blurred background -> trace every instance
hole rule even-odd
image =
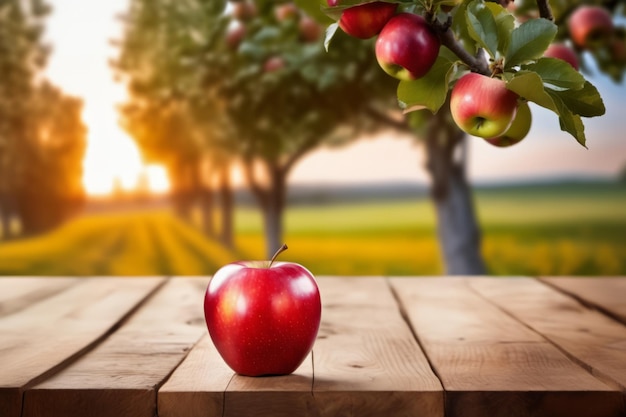
[[[625,62],[604,62],[582,53],[587,76],[603,95],[607,115],[586,121],[587,148],[560,130],[557,117],[534,106],[532,132],[523,142],[505,150],[450,130],[444,114],[402,116],[396,102],[396,83],[377,66],[372,43],[337,34],[327,53],[324,48],[324,26],[290,2],[127,0],[88,2],[73,0],[0,1],[0,275],[209,275],[227,262],[242,259],[267,259],[283,241],[291,247],[281,258],[303,264],[315,274],[376,275],[492,274],[497,275],[626,275],[626,119],[623,115],[626,89],[621,79]],[[443,146],[432,138],[447,131]]]

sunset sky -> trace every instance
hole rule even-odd
[[[88,147],[85,165],[85,183],[90,193],[104,193],[110,190],[114,178],[119,178],[126,187],[132,187],[139,173],[147,169],[153,186],[157,189],[165,188],[165,176],[163,170],[156,167],[145,168],[135,145],[119,126],[115,105],[123,101],[125,94],[124,86],[115,83],[107,61],[118,53],[109,40],[121,37],[121,25],[115,19],[115,14],[126,10],[127,0],[86,1],[76,0],[49,0],[54,10],[47,22],[46,39],[53,47],[46,72],[47,76],[67,93],[85,99],[84,119],[89,128]],[[626,164],[626,119],[623,106],[626,94],[626,84],[618,85],[601,76],[594,76],[590,79],[598,88],[605,101],[608,113],[600,118],[585,120],[589,149],[582,148],[570,135],[560,131],[557,117],[538,107],[532,107],[535,122],[528,138],[520,144],[508,149],[494,148],[478,138],[470,138],[470,177],[478,181],[541,179],[548,177],[581,176],[611,177],[616,175]],[[349,147],[333,150],[323,149],[311,154],[296,167],[290,179],[292,183],[360,183],[394,181],[426,181],[423,154],[414,141],[406,138],[383,137],[362,140]]]

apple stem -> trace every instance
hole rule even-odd
[[[285,244],[283,244],[274,254],[269,262],[268,268],[271,268],[272,264],[281,253],[288,249],[288,246]]]

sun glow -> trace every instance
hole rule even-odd
[[[88,129],[86,154],[83,163],[83,183],[89,195],[108,195],[115,191],[162,193],[169,190],[169,182],[163,167],[145,165],[137,146],[120,126],[116,105],[126,101],[126,91],[122,84],[114,82],[109,60],[118,53],[109,41],[122,35],[120,20],[115,18],[116,14],[124,11],[128,6],[127,0],[112,0],[105,2],[75,2],[68,0],[53,0],[53,12],[47,24],[46,37],[53,47],[45,74],[66,93],[83,99],[83,120]]]
[[[93,195],[107,195],[120,189],[125,192],[140,191],[147,191],[151,193],[161,193],[169,191],[169,182],[164,168],[156,165],[144,165],[140,153],[136,145],[132,140],[119,126],[114,106],[105,102],[100,105],[93,101],[86,101],[83,114],[83,119],[88,128],[88,141],[86,153],[83,163],[83,182],[88,194]]]

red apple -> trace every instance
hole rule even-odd
[[[282,22],[291,19],[298,19],[300,12],[297,6],[293,3],[289,2],[290,3],[286,3],[280,4],[275,7],[274,13],[277,21]]]
[[[300,18],[299,25],[300,38],[305,42],[311,43],[319,40],[323,33],[322,28],[315,20],[308,16],[305,15]]]
[[[248,0],[243,0],[233,4],[232,13],[233,17],[238,20],[243,21],[248,21],[252,19],[257,15],[257,11],[255,3]]]
[[[244,25],[238,22],[232,25],[227,29],[226,36],[226,43],[230,49],[237,49],[244,38],[246,33],[246,29]]]
[[[605,42],[610,36],[614,29],[612,17],[609,11],[603,7],[583,5],[577,8],[572,14],[569,19],[568,24],[570,35],[575,44],[580,48],[593,49]]]
[[[283,69],[285,66],[285,62],[283,58],[279,56],[272,56],[265,61],[264,64],[263,68],[265,72],[274,72]]]
[[[499,136],[506,132],[515,117],[518,106],[518,95],[507,89],[504,81],[475,73],[468,73],[460,78],[452,89],[450,104],[451,113],[455,122],[462,130],[471,135],[486,138],[491,138]]]
[[[514,119],[511,125],[503,135],[493,138],[484,139],[489,143],[498,147],[508,147],[520,142],[528,135],[532,124],[532,115],[528,103],[524,102],[519,105]]]
[[[574,51],[566,45],[560,43],[556,43],[550,45],[547,49],[544,54],[545,57],[550,57],[560,59],[564,61],[569,63],[575,70],[579,70],[579,64],[578,57]]]
[[[425,75],[433,65],[438,57],[440,46],[440,41],[437,35],[423,17],[409,13],[400,13],[391,18],[379,35],[375,47],[375,51],[378,62],[386,73],[401,80],[415,80]]]
[[[312,274],[300,264],[273,261],[286,246],[282,247],[270,261],[234,262],[219,269],[209,282],[204,299],[204,310],[207,327],[216,348],[226,363],[238,374],[252,376],[290,374],[297,369],[312,349],[319,328],[321,316],[321,301],[318,286]]]
[[[378,34],[389,20],[395,13],[398,5],[394,3],[378,2],[373,2],[351,7],[344,10],[339,21],[339,25],[344,32],[354,37],[362,39],[368,39]],[[340,6],[342,0],[326,0],[330,7]]]

